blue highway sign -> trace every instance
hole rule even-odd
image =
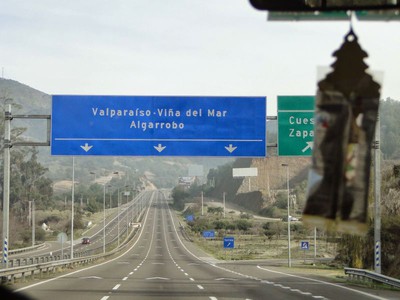
[[[226,248],[234,248],[234,237],[224,237],[223,242],[223,247]]]
[[[188,215],[187,217],[186,215],[186,220],[189,222],[193,222],[194,220],[194,216],[192,215]]]
[[[62,155],[159,156],[225,156],[266,157],[266,97],[258,97],[148,96],[90,96],[68,95],[53,95],[52,100],[52,122],[51,155]]]
[[[301,241],[300,246],[302,250],[309,250],[309,242],[307,241]]]
[[[208,231],[203,231],[203,237],[206,238],[215,238],[215,231],[213,230],[206,230]]]

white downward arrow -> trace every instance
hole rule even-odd
[[[87,152],[94,146],[89,146],[88,143],[84,143],[86,144],[83,146],[79,146],[86,152]]]
[[[226,150],[230,152],[228,153],[231,153],[237,149],[237,147],[233,147],[233,145],[231,144],[229,144],[229,147],[225,147]]]
[[[157,145],[159,146],[153,146],[158,152],[162,152],[166,147],[167,146],[163,146],[160,144]]]
[[[313,147],[313,141],[309,141],[311,142],[306,142],[307,146],[304,148],[302,150],[303,153],[309,149],[312,149]]]

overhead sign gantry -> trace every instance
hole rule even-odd
[[[52,155],[99,155],[122,156],[227,156],[266,157],[266,97],[258,97],[152,96],[92,96],[70,95],[55,95],[52,101],[52,124],[51,151]]]

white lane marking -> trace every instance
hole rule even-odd
[[[217,300],[217,298],[216,297],[212,297],[212,296],[208,298],[211,300]]]
[[[383,300],[387,300],[387,299],[364,292],[357,290],[344,286],[339,285],[334,283],[327,282],[320,280],[315,279],[296,275],[286,273],[272,270],[258,266],[256,268],[266,271],[273,273],[274,273],[287,276],[292,277],[298,278],[323,284],[332,286],[350,291],[375,299]]]
[[[124,277],[122,280],[122,281],[126,281],[128,278],[129,277]]]
[[[222,280],[229,281],[236,281],[239,279],[233,278],[218,278],[214,280],[217,281],[224,281]]]
[[[129,275],[132,275],[133,273],[134,272],[130,272]]]
[[[102,300],[106,300],[110,297],[109,296],[105,296],[100,299]]]
[[[141,237],[143,233],[141,230],[137,239],[134,243],[133,245],[120,255],[114,258],[99,264],[98,264],[69,273],[65,274],[46,280],[37,283],[15,290],[15,292],[19,292],[34,287],[53,281],[72,275],[77,273],[104,265],[110,263],[123,257],[129,253],[137,244],[140,240],[141,242]],[[147,221],[149,214],[150,210],[150,206],[149,206],[146,213],[145,218],[143,222],[145,224]],[[150,200],[150,204],[152,203],[154,195],[154,192],[151,196]]]
[[[188,273],[184,273],[185,276],[188,276]]]
[[[319,282],[319,283],[333,286],[357,293],[374,299],[383,300],[387,300],[387,299],[360,291],[350,288],[332,283],[327,282],[310,278],[298,276],[286,273],[275,271],[274,271],[257,266],[257,268],[267,271],[274,272],[283,275],[296,277],[311,281]],[[213,264],[205,259],[203,259],[199,257],[194,254],[186,247],[181,239],[178,234],[177,227],[176,229],[175,223],[172,223],[176,236],[179,241],[179,242],[186,251],[195,258],[202,262],[215,267],[222,270],[232,273],[234,272],[226,268],[219,266]],[[171,209],[168,209],[169,214],[172,221],[173,221],[173,217],[172,214]],[[242,276],[246,276],[242,274],[237,272],[234,273],[238,275]],[[269,283],[268,281],[268,284],[275,284],[273,283]]]
[[[197,285],[197,286],[200,290],[204,290],[204,287],[200,285]]]
[[[191,281],[196,281],[192,278],[190,278]]]
[[[112,290],[116,290],[122,285],[118,284],[112,288],[114,289]]]

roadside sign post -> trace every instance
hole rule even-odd
[[[315,96],[278,96],[278,156],[311,156],[312,152],[314,136],[314,108]]]
[[[213,230],[207,230],[203,231],[203,237],[206,239],[211,239],[215,238],[215,231]]]
[[[300,243],[300,247],[303,251],[304,257],[304,264],[306,260],[306,251],[309,250],[309,241],[301,241]]]
[[[98,96],[56,95],[52,98],[52,120],[51,155],[78,155],[82,156],[93,155],[128,156],[210,156],[247,157],[266,157],[266,97],[260,97],[153,96]]]
[[[224,237],[223,240],[223,247],[225,250],[225,258],[227,261],[227,249],[234,249],[235,245],[235,238],[233,237]]]

